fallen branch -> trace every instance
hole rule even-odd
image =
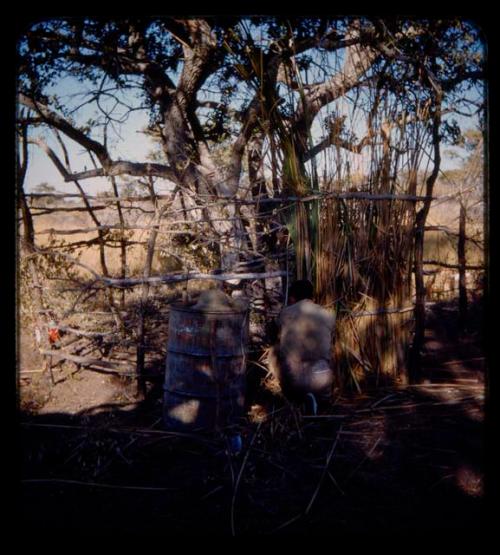
[[[104,360],[87,357],[78,356],[62,351],[41,349],[39,354],[50,356],[57,359],[68,360],[87,366],[91,366],[115,373],[124,374],[116,365]],[[130,372],[135,375],[131,367]]]
[[[78,329],[66,326],[58,326],[58,329],[67,333],[68,333],[84,337],[103,337],[112,335],[116,335],[117,332],[92,332]]]
[[[46,479],[26,479],[22,480],[22,483],[30,484],[39,483],[50,483],[71,484],[83,486],[104,488],[129,490],[152,491],[178,491],[179,488],[163,487],[132,486],[109,484],[72,480],[52,478],[48,478]]]
[[[211,274],[195,272],[182,274],[173,274],[160,276],[156,276],[148,278],[129,278],[125,279],[111,278],[100,278],[100,280],[109,286],[114,287],[130,287],[147,283],[151,285],[159,285],[167,283],[171,283],[192,280],[215,280],[219,281],[263,279],[286,276],[286,272],[282,271],[270,271],[272,272],[252,273]]]

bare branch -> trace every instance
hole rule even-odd
[[[82,180],[97,177],[111,177],[125,174],[130,176],[143,177],[149,176],[154,177],[161,177],[168,180],[175,181],[175,173],[170,167],[162,164],[152,163],[138,163],[118,160],[120,161],[111,161],[108,165],[107,169],[100,168],[72,174],[65,175],[65,181]]]
[[[215,280],[219,281],[240,280],[249,280],[264,279],[285,276],[287,272],[279,271],[272,272],[252,273],[227,273],[221,274],[213,273],[203,273],[191,272],[183,274],[174,274],[150,277],[148,278],[130,278],[126,279],[104,278],[99,279],[110,287],[130,287],[140,285],[147,283],[150,285],[159,285],[178,282],[196,280]]]
[[[344,139],[341,139],[337,133],[333,132],[319,143],[305,153],[303,160],[308,161],[325,149],[330,146],[337,146],[350,151],[356,154],[360,154],[363,148],[370,144],[371,138],[369,135],[365,137],[356,144],[353,143]]]
[[[89,138],[53,112],[47,111],[44,116],[52,115],[54,118],[49,119],[45,116],[45,122],[60,130],[86,148],[90,151],[96,154],[103,167],[73,174],[68,172],[66,168],[62,165],[53,151],[48,147],[44,141],[35,138],[30,141],[36,144],[46,152],[58,169],[66,182],[104,176],[115,176],[125,174],[135,176],[155,176],[164,178],[170,180],[175,180],[175,175],[172,169],[168,166],[162,164],[152,163],[138,163],[118,160],[114,161],[110,158],[103,146]]]
[[[108,153],[102,144],[92,139],[72,125],[65,119],[51,110],[48,106],[33,99],[20,92],[18,98],[21,104],[36,112],[50,125],[61,131],[66,135],[96,155],[103,166],[106,167],[111,161]]]

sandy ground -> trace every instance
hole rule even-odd
[[[20,336],[20,344],[18,366],[18,393],[21,409],[41,414],[61,413],[71,415],[98,413],[114,407],[125,410],[129,407],[133,408],[136,404],[135,394],[136,388],[130,381],[121,380],[115,376],[81,368],[77,372],[75,365],[69,363],[54,366],[53,373],[54,385],[48,371],[42,372],[44,363],[35,346],[34,341],[24,330]]]

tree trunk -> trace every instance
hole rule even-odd
[[[25,250],[29,254],[33,253],[35,249],[35,233],[33,219],[28,204],[24,190],[24,184],[28,163],[28,147],[27,130],[24,125],[21,130],[21,143],[17,145],[16,153],[17,163],[17,189],[22,216],[23,224],[23,235],[21,251]],[[48,337],[48,327],[45,314],[42,291],[37,268],[34,260],[31,256],[28,260],[28,269],[32,286],[32,292],[33,308],[32,315],[35,331],[35,339],[38,349],[50,349],[50,345]],[[50,372],[51,378],[53,383],[51,358],[48,357],[46,367]]]
[[[459,227],[458,250],[459,280],[459,329],[463,331],[466,325],[468,304],[467,301],[466,276],[466,254],[465,250],[466,236],[466,209],[462,200],[460,206]]]
[[[423,206],[416,215],[415,230],[414,257],[414,265],[416,296],[415,307],[415,328],[414,337],[410,353],[409,372],[409,378],[412,383],[416,381],[421,365],[421,351],[424,345],[425,323],[425,309],[426,291],[424,283],[424,267],[423,262],[424,244],[425,224],[432,200],[432,196],[434,184],[439,174],[440,164],[441,159],[440,154],[440,137],[439,130],[441,119],[441,97],[439,94],[435,101],[434,110],[432,114],[432,139],[434,154],[434,160],[433,169],[426,182],[426,199]]]

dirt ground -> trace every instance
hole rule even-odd
[[[27,334],[25,329],[20,335],[19,359],[20,379],[19,377],[20,405],[21,410],[28,413],[35,413],[39,415],[55,413],[74,415],[97,412],[120,407],[125,411],[128,404],[133,406],[137,404],[134,397],[135,387],[128,382],[118,379],[113,375],[80,369],[77,371],[74,366],[69,363],[62,365],[55,365],[51,376],[44,368],[44,363],[36,348],[34,340]]]
[[[484,355],[481,342],[479,311],[472,311],[470,331],[462,335],[455,329],[456,315],[454,303],[442,303],[430,308],[421,383],[409,388],[393,387],[338,398],[333,407],[314,418],[269,393],[262,392],[249,408],[251,416],[230,431],[194,435],[165,431],[161,425],[161,382],[153,383],[146,400],[135,400],[133,385],[95,372],[81,371],[52,388],[52,395],[36,407],[22,409],[20,421],[21,493],[19,504],[23,523],[38,533],[49,530],[64,533],[84,530],[89,534],[174,534],[242,536],[263,535],[283,536],[375,533],[480,532],[485,521],[484,440]],[[243,440],[240,453],[230,448],[231,437],[238,432]]]

